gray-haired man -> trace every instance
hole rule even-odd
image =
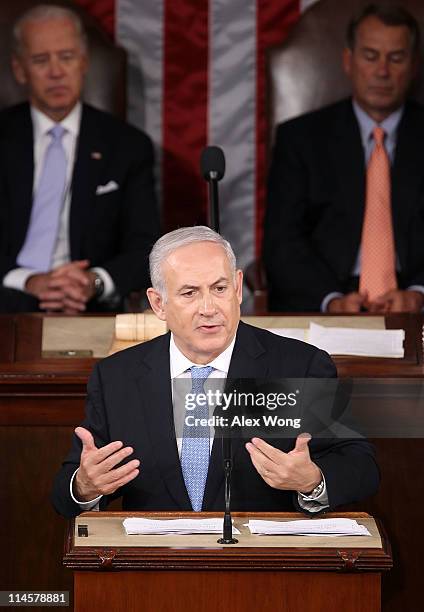
[[[15,45],[12,64],[16,80],[27,88],[29,103],[21,104],[0,112],[0,280],[0,312],[43,310],[75,314],[88,309],[101,309],[110,303],[114,306],[131,291],[148,285],[147,255],[160,230],[153,188],[152,168],[153,154],[151,142],[145,134],[107,114],[82,103],[80,99],[88,62],[86,38],[79,17],[69,9],[52,5],[37,5],[20,17],[14,27]]]
[[[238,378],[280,378],[335,377],[335,367],[326,353],[301,342],[284,338],[240,322],[240,305],[242,297],[242,272],[236,269],[234,254],[228,242],[207,227],[181,228],[157,240],[150,256],[150,269],[153,286],[147,292],[151,307],[159,318],[167,322],[170,332],[151,341],[120,353],[97,364],[90,380],[86,419],[76,431],[72,449],[56,479],[53,494],[53,502],[57,510],[65,516],[71,516],[98,504],[104,509],[111,498],[122,495],[124,508],[130,510],[219,510],[225,506],[221,440],[193,449],[176,435],[171,381],[191,376],[195,386],[196,370],[206,371],[205,377]],[[233,439],[233,472],[232,505],[235,510],[289,510],[299,506],[306,511],[317,512],[373,494],[378,486],[378,471],[370,445],[364,440],[321,440],[300,436],[296,440],[288,439],[278,448],[258,437],[246,443]],[[196,479],[204,478],[200,498]],[[190,459],[203,465],[190,465]]]

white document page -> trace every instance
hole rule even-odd
[[[355,536],[372,536],[367,528],[363,525],[358,524],[355,520],[343,518],[334,518],[330,519],[310,519],[286,521],[249,520],[247,525],[252,534],[263,535],[306,535],[315,536],[319,535],[326,536],[344,536],[348,535]]]
[[[173,534],[171,535],[182,534],[200,534],[215,533],[220,534],[223,530],[223,518],[199,519],[174,519],[166,520],[137,518],[128,518],[123,521],[123,525],[127,535],[152,534],[159,535]],[[240,531],[233,527],[233,534],[240,534]]]
[[[378,357],[403,358],[404,354],[403,344],[405,339],[405,331],[401,329],[397,330],[380,330],[324,327],[311,322],[309,330],[308,342],[326,351],[332,355],[344,355]]]

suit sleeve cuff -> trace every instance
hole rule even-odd
[[[27,281],[29,277],[37,273],[35,270],[26,268],[18,268],[11,270],[4,276],[3,281],[3,286],[5,287],[22,291],[25,291],[25,286]]]
[[[76,499],[73,493],[73,482],[76,475],[79,469],[78,467],[73,474],[70,483],[70,494],[73,501],[83,510],[87,511],[91,510],[98,511],[99,509],[99,504],[100,500],[103,496],[101,495],[92,500],[86,502],[82,502]]]

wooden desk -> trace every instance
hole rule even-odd
[[[264,518],[270,520],[303,518],[297,513],[233,513],[234,522],[241,532],[238,544],[231,546],[217,545],[217,535],[189,536],[126,536],[122,531],[122,520],[127,516],[163,518],[186,518],[191,513],[107,513],[81,515],[76,522],[88,524],[89,538],[79,538],[74,528],[74,521],[70,522],[65,547],[64,564],[75,571],[75,612],[85,612],[112,609],[116,612],[139,612],[157,610],[177,612],[189,610],[211,611],[228,610],[235,612],[297,612],[305,610],[309,612],[380,612],[380,577],[392,564],[389,543],[380,525],[380,533],[371,518],[362,513],[342,515],[366,523],[374,537],[315,538],[274,536],[251,536],[243,524],[250,518]],[[201,513],[202,518],[217,516],[213,513]]]
[[[71,573],[61,566],[64,521],[54,513],[48,500],[53,477],[68,451],[72,429],[82,421],[87,379],[96,360],[90,359],[41,359],[42,315],[1,315],[0,323],[0,507],[8,510],[0,522],[0,536],[4,553],[0,562],[0,583],[3,589],[72,590]],[[365,510],[383,521],[393,546],[394,568],[388,580],[383,579],[383,609],[387,612],[397,612],[401,609],[413,610],[421,590],[421,552],[424,543],[422,533],[414,528],[421,520],[424,501],[424,480],[421,476],[424,444],[422,439],[376,439],[379,463],[382,471],[382,484],[378,495],[373,499],[349,510]],[[422,331],[423,317],[419,315],[392,315],[387,318],[387,327],[406,329],[406,354],[403,360],[348,358],[335,358],[340,376],[375,377],[384,385],[384,377],[395,377],[404,385],[405,393],[397,401],[406,402],[411,388],[423,379]]]

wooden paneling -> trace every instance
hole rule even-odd
[[[10,589],[23,590],[72,590],[72,574],[62,566],[63,538],[66,521],[55,513],[50,503],[49,498],[53,477],[64,456],[64,450],[68,447],[72,429],[68,427],[34,426],[10,426],[0,428],[0,465],[4,467],[1,472],[1,488],[5,498],[1,500],[2,516],[0,523],[2,550],[8,553],[1,556],[0,584],[2,590]]]
[[[379,597],[380,575],[353,575],[294,572],[265,572],[209,571],[187,572],[163,571],[159,572],[125,572],[102,574],[98,572],[77,572],[75,599],[78,603],[75,612],[94,612],[107,610],[131,612],[219,612],[223,611],[240,612],[258,611],[263,612],[380,612]]]

